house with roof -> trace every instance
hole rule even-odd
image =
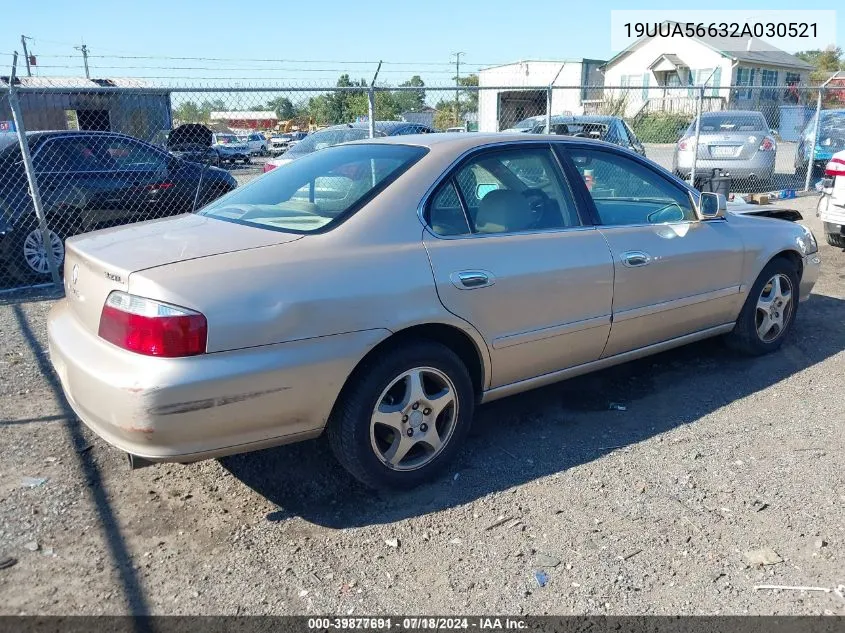
[[[122,132],[148,141],[159,142],[172,127],[171,94],[169,89],[155,88],[143,80],[134,78],[107,78],[93,79],[77,77],[15,77],[15,86],[27,89],[18,95],[22,115],[27,131],[73,129]],[[3,98],[0,102],[0,129],[12,119],[8,100]],[[8,90],[10,77],[0,77],[0,91]]]
[[[813,67],[802,60],[758,38],[733,38],[661,37],[640,37],[601,67],[606,88],[602,99],[593,104],[595,109],[606,107],[611,99],[624,100],[622,107],[626,116],[634,116],[643,112],[676,112],[691,114],[695,111],[695,86],[706,86],[702,110],[747,109],[776,112],[778,104],[798,104],[801,98],[799,86],[806,86]]]

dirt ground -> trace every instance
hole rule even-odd
[[[123,455],[92,435],[70,413],[50,373],[45,344],[45,319],[53,301],[44,299],[0,305],[0,559],[13,556],[18,563],[0,571],[0,611],[4,614],[416,614],[488,613],[531,614],[845,614],[845,599],[832,589],[845,583],[845,444],[842,378],[845,373],[845,254],[822,243],[823,274],[810,301],[800,306],[795,330],[780,352],[763,358],[745,359],[712,340],[481,407],[468,445],[447,477],[406,495],[375,494],[354,483],[332,459],[323,440],[187,466],[166,465],[130,472]],[[822,240],[812,200],[793,201]],[[754,590],[760,584],[818,586],[829,591]],[[542,588],[534,573],[547,574]]]

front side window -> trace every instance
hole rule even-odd
[[[311,233],[337,224],[374,196],[424,155],[427,150],[420,147],[397,145],[358,144],[333,147],[324,151],[314,152],[270,172],[264,176],[205,207],[199,215],[267,229],[298,233]]]
[[[569,190],[561,179],[553,157],[547,148],[525,148],[486,152],[468,160],[457,169],[431,200],[428,210],[428,221],[435,233],[451,235],[469,233],[489,234],[494,233],[510,233],[579,226],[580,221]]]
[[[601,224],[606,226],[656,224],[671,222],[694,221],[697,217],[690,198],[686,191],[676,186],[639,162],[626,156],[610,152],[578,148],[567,150],[582,178],[596,208]]]

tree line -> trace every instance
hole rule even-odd
[[[184,101],[174,111],[174,118],[181,123],[192,122],[209,122],[211,112],[265,109],[274,112],[280,121],[293,120],[297,125],[306,126],[311,122],[321,126],[354,122],[359,117],[366,117],[368,113],[367,83],[364,79],[352,80],[348,74],[341,74],[336,83],[336,87],[346,89],[331,91],[309,97],[296,104],[287,96],[276,97],[255,108],[233,108],[220,98],[200,102]],[[422,112],[427,108],[425,83],[418,74],[398,85],[409,90],[378,90],[375,94],[375,120],[396,120],[405,112]],[[444,96],[432,106],[436,111],[434,117],[435,127],[442,129],[459,124],[469,113],[478,111],[478,92],[471,90],[458,90],[457,97],[451,97],[452,90],[438,89]],[[455,83],[463,87],[478,86],[478,75],[467,75]]]

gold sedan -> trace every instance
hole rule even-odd
[[[50,355],[69,401],[81,419],[105,440],[129,454],[134,465],[165,461],[188,462],[312,438],[326,432],[337,458],[358,480],[375,487],[410,487],[432,477],[452,460],[467,436],[475,405],[718,334],[749,354],[777,350],[792,328],[800,301],[807,299],[820,269],[815,239],[804,226],[783,220],[726,213],[723,197],[696,192],[648,159],[607,143],[556,136],[429,134],[357,142],[320,150],[268,173],[192,214],[89,233],[67,240],[65,297],[49,315]]]

